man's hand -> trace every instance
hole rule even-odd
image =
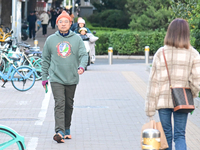
[[[46,94],[48,91],[48,80],[44,80],[46,81],[42,81],[42,86],[44,87]]]
[[[46,86],[43,86],[45,90],[45,93],[49,92],[48,91],[48,84],[44,85]]]
[[[79,75],[83,74],[84,70],[82,67],[78,69],[78,73]]]

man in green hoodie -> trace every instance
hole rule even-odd
[[[84,44],[80,36],[76,35],[74,32],[70,31],[71,22],[71,18],[64,10],[57,18],[56,23],[58,27],[58,31],[54,34],[50,35],[47,39],[44,46],[42,55],[43,59],[42,66],[42,84],[46,92],[48,87],[48,82],[47,78],[49,75],[49,78],[55,102],[54,114],[55,120],[55,130],[56,134],[52,138],[59,143],[64,143],[64,139],[71,139],[70,130],[71,122],[71,118],[73,110],[74,97],[76,86],[79,81],[79,75],[83,74],[84,69],[87,65],[88,58]]]

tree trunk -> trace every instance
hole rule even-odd
[[[6,27],[12,28],[11,27],[11,22],[12,8],[12,0],[1,0],[1,24],[2,24]]]

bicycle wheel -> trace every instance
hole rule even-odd
[[[25,66],[23,66],[16,68],[16,69],[13,73],[11,77],[11,81],[14,88],[20,91],[26,91],[32,88],[35,82],[35,75],[34,71],[30,68]],[[33,80],[29,80],[30,77]]]
[[[21,142],[20,139],[17,139],[22,137],[20,136],[19,138],[19,134],[18,136],[15,132],[11,132],[13,131],[6,129],[8,128],[4,128],[3,126],[0,126],[0,150],[3,150],[7,148],[8,147],[10,149],[16,150],[16,148],[20,150],[25,150],[25,148],[22,140]]]
[[[29,57],[29,61],[25,59],[25,62],[24,60],[23,65],[27,65],[31,67],[34,67],[36,70],[36,80],[40,80],[42,77],[42,59],[40,57],[36,56],[31,56],[33,57]],[[30,60],[31,64],[29,62]],[[32,80],[32,78],[29,79]]]

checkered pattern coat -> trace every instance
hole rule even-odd
[[[164,108],[174,108],[172,100],[167,71],[166,68],[162,50],[164,49],[166,59],[170,76],[171,80],[172,87],[190,87],[193,95],[193,97],[197,97],[200,90],[200,56],[198,52],[192,46],[188,49],[171,47],[169,46],[166,46],[159,48],[154,57],[152,65],[152,69],[150,74],[149,83],[147,91],[147,94],[145,102],[145,107],[146,115],[148,116],[152,116],[154,115],[156,110]]]

